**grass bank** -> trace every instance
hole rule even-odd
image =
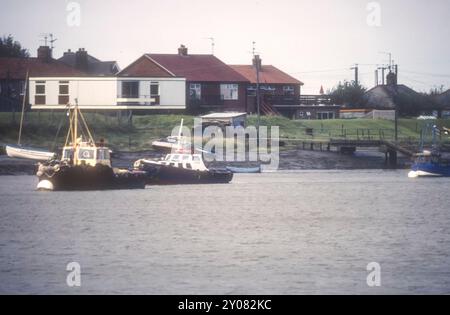
[[[134,116],[132,125],[128,125],[126,117],[119,117],[112,115],[85,113],[86,120],[96,139],[104,138],[114,150],[137,151],[150,149],[152,140],[164,137],[170,134],[173,128],[177,127],[183,117],[186,127],[193,127],[195,117],[183,115],[156,115]],[[394,122],[383,120],[356,119],[350,120],[301,120],[295,121],[280,117],[261,117],[261,126],[279,126],[281,139],[291,139],[293,143],[298,140],[306,140],[325,141],[331,138],[344,138],[348,139],[367,138],[376,139],[382,137],[386,139],[394,139]],[[46,113],[30,112],[25,115],[22,143],[50,149],[56,144],[60,147],[64,142],[68,127],[67,116],[63,113]],[[20,115],[16,113],[14,118],[13,113],[0,113],[0,143],[13,143],[17,142]],[[399,119],[399,139],[406,139],[418,142],[424,122],[413,119]],[[450,128],[450,120],[439,120],[438,125]],[[248,125],[256,125],[257,120],[256,116],[249,116]]]

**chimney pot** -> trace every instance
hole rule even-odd
[[[178,49],[178,54],[181,56],[187,56],[188,54],[188,48],[184,45],[180,45],[180,47]]]

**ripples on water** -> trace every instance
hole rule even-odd
[[[65,192],[43,193],[34,191],[36,180],[33,176],[0,177],[0,293],[70,293],[217,294],[311,294],[450,293],[450,246],[449,179],[431,179],[409,180],[406,171],[315,171],[307,172],[237,175],[230,185],[219,185],[152,187],[141,191]],[[66,285],[66,265],[73,261],[81,263],[82,287],[74,290]],[[373,261],[381,264],[381,288],[368,288],[366,265]]]

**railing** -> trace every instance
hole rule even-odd
[[[293,96],[283,95],[266,95],[265,94],[264,99],[267,103],[274,105],[300,105],[300,98],[301,97],[292,95]]]
[[[158,95],[118,95],[117,97],[117,101],[118,105],[159,105],[160,103],[160,96]]]

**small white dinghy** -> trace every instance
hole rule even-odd
[[[14,158],[18,158],[35,160],[40,161],[46,161],[54,157],[54,153],[43,150],[28,147],[24,147],[17,145],[7,145],[5,148],[8,156]]]
[[[5,147],[7,155],[12,158],[18,158],[35,160],[40,161],[46,161],[54,157],[55,155],[54,153],[39,149],[29,147],[25,147],[21,145],[21,140],[23,125],[25,109],[25,105],[28,89],[28,85],[29,73],[27,69],[27,71],[24,90],[25,92],[23,97],[21,118],[20,123],[19,133],[18,140],[18,145],[6,145]]]

